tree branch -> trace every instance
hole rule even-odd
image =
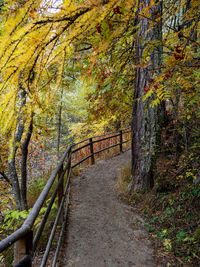
[[[12,185],[11,181],[10,180],[6,174],[5,175],[4,171],[0,171],[0,174],[5,181],[11,185]]]
[[[34,25],[46,24],[50,23],[54,23],[59,22],[68,21],[72,23],[79,17],[90,10],[90,8],[86,8],[82,10],[78,13],[70,17],[68,16],[64,16],[61,18],[56,19],[50,18],[49,18],[45,20],[41,20],[34,23]]]

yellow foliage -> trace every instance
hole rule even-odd
[[[164,239],[163,244],[165,248],[170,250],[172,247],[171,240],[169,239]]]

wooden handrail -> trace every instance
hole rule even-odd
[[[89,138],[85,139],[73,144],[72,146],[75,146],[87,141],[91,138],[93,139],[101,137],[108,135],[111,135],[112,133],[112,135],[116,133],[118,133],[122,130],[117,130],[119,131],[111,132],[109,134],[109,132],[105,134],[96,136],[93,136]],[[125,132],[126,133],[130,132],[130,127],[124,129],[122,129],[124,135]]]
[[[131,131],[126,129],[86,139],[77,143],[68,146],[57,166],[51,175],[48,181],[23,224],[20,228],[6,238],[0,242],[0,253],[2,252],[15,243],[17,244],[20,243],[20,248],[22,251],[21,258],[15,256],[15,266],[31,266],[30,260],[34,254],[40,237],[42,233],[52,207],[57,195],[59,200],[59,205],[57,214],[56,218],[42,262],[41,266],[45,266],[48,258],[49,252],[55,233],[56,229],[59,224],[60,219],[62,219],[61,226],[62,224],[61,232],[58,243],[53,264],[53,266],[56,266],[56,262],[61,244],[62,238],[62,234],[65,228],[69,201],[69,196],[70,180],[71,172],[72,168],[76,167],[87,159],[91,158],[91,164],[95,164],[95,155],[99,153],[114,147],[119,146],[120,148],[120,154],[122,151],[122,145],[130,140],[130,139],[123,141],[123,134],[130,132]],[[53,192],[49,203],[47,207],[43,218],[34,237],[33,236],[33,227],[36,220],[40,212],[55,181],[58,175],[58,179],[56,187]],[[73,154],[89,145],[90,148],[90,154],[78,162],[71,166],[71,159]],[[116,138],[119,137],[121,138],[117,144],[111,145],[97,151],[94,151],[94,144],[113,138]],[[83,143],[87,141],[89,142],[81,146],[81,147],[74,149],[74,147]],[[67,171],[67,178],[65,184],[63,183],[64,177]],[[64,204],[67,198],[66,208],[64,212]],[[107,137],[103,137],[107,135],[111,135]],[[26,240],[22,243],[21,240]],[[93,140],[97,138],[101,139]],[[65,190],[63,189],[65,185]],[[30,240],[30,235],[32,237]]]

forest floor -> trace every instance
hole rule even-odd
[[[131,155],[130,150],[111,159],[103,160],[94,165],[89,167],[78,177],[72,180],[72,186],[71,203],[67,231],[64,238],[64,243],[59,262],[59,266],[96,267],[128,266],[147,267],[153,267],[158,265],[155,263],[154,250],[153,245],[149,235],[144,227],[144,219],[139,214],[135,208],[125,204],[119,199],[116,189],[116,185],[120,170],[125,165],[131,160]]]

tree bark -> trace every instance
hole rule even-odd
[[[19,184],[18,176],[15,164],[16,160],[15,161],[16,154],[18,147],[17,137],[14,141],[13,146],[9,154],[8,167],[12,183],[12,186],[15,200],[16,204],[18,210],[23,210],[22,204],[21,201],[20,187]],[[23,132],[22,127],[19,127],[18,129],[19,135],[22,135]]]
[[[60,154],[60,147],[61,137],[61,133],[62,117],[62,105],[63,91],[63,87],[61,91],[60,102],[59,110],[58,119],[58,126],[57,141],[57,158],[59,162]]]
[[[16,161],[16,153],[19,147],[20,142],[23,134],[24,128],[24,121],[23,117],[22,110],[26,103],[26,94],[25,89],[21,88],[19,96],[20,100],[20,107],[18,119],[12,142],[10,146],[9,154],[8,159],[8,168],[10,175],[11,178],[13,191],[16,204],[18,210],[22,210],[25,208],[24,207],[21,200],[21,196],[19,182],[18,176],[15,163]]]
[[[21,199],[23,207],[27,210],[28,209],[27,198],[27,162],[28,152],[28,148],[30,141],[33,129],[33,115],[31,115],[31,120],[28,129],[27,133],[21,145],[22,156],[21,165]]]
[[[158,24],[153,27],[149,24],[149,19],[143,17],[139,14],[144,6],[149,6],[151,0],[139,0],[137,13],[136,24],[139,25],[139,30],[137,39],[135,43],[136,63],[135,82],[135,86],[132,119],[132,169],[131,186],[133,191],[143,191],[152,188],[154,184],[153,175],[153,162],[155,153],[156,139],[156,108],[152,108],[147,100],[145,103],[142,99],[144,95],[143,88],[149,86],[148,84],[153,74],[153,70],[159,69],[158,67],[161,63],[161,45],[156,45],[150,56],[149,62],[146,66],[142,67],[142,63],[144,49],[148,44],[150,42],[160,40],[162,27]],[[153,16],[160,11],[161,15],[161,3],[154,8],[150,9]]]

